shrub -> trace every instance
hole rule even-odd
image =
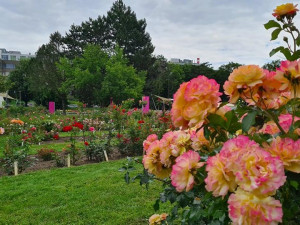
[[[44,148],[40,149],[38,152],[38,156],[42,158],[45,161],[49,161],[55,158],[55,155],[56,153],[54,149]]]

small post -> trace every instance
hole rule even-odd
[[[106,161],[109,161],[108,158],[106,150],[104,150],[104,154]]]
[[[18,174],[18,161],[14,161],[14,175],[17,176]]]
[[[24,142],[23,140],[21,146],[24,146]]]
[[[67,167],[71,167],[71,158],[69,153],[67,156]]]

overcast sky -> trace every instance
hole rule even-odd
[[[278,42],[270,42],[271,31],[264,30],[263,24],[273,19],[272,12],[276,6],[288,2],[280,0],[123,0],[126,5],[131,7],[139,19],[145,18],[147,23],[147,31],[150,35],[155,48],[154,55],[163,55],[168,59],[172,58],[189,59],[195,60],[199,57],[202,62],[209,62],[216,68],[220,65],[233,61],[243,64],[255,64],[262,65],[268,61],[282,58],[280,54],[274,56],[270,59],[268,55],[271,49],[278,46]],[[69,29],[72,24],[78,25],[90,17],[94,19],[100,15],[104,15],[111,7],[114,0],[0,0],[0,47],[9,50],[18,50],[26,54],[36,52],[39,46],[48,42],[50,33],[58,31],[64,35]],[[298,15],[296,25],[300,20],[300,15]],[[300,2],[294,0],[294,5]]]

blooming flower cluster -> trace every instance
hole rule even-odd
[[[173,123],[175,127],[185,127],[183,128],[192,127],[202,124],[209,113],[215,112],[221,99],[220,98],[221,94],[219,91],[219,84],[213,79],[209,79],[206,77],[201,75],[188,82],[183,83],[174,95],[174,101],[172,107],[171,114]]]

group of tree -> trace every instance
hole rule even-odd
[[[169,63],[163,56],[153,56],[154,47],[151,42],[150,36],[146,31],[146,19],[138,20],[135,13],[120,0],[116,0],[106,15],[100,16],[96,19],[91,18],[80,25],[72,25],[67,33],[63,36],[58,32],[51,33],[49,43],[43,45],[37,50],[35,58],[21,61],[18,67],[9,75],[9,94],[14,97],[20,98],[26,103],[30,100],[34,100],[37,104],[47,105],[49,101],[55,101],[57,107],[65,109],[69,99],[74,99],[91,105],[95,104],[105,106],[109,104],[111,97],[116,104],[128,98],[140,99],[142,95],[156,95],[171,98],[181,83],[189,80],[201,74],[217,80],[222,86],[233,69],[241,65],[233,62],[221,66],[217,71],[209,63],[181,65]],[[273,67],[272,63],[266,67]],[[8,87],[7,80],[4,86]]]

